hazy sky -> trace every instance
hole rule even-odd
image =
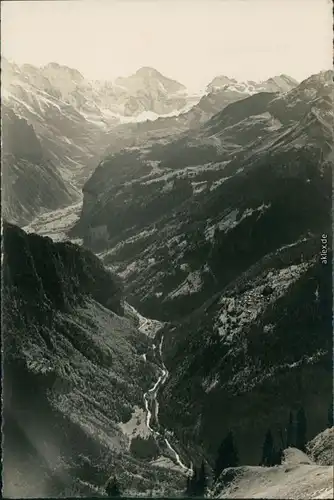
[[[261,80],[277,74],[286,73],[300,80],[313,73],[332,67],[332,8],[330,0],[154,0],[148,1],[79,0],[75,1],[2,1],[1,24],[2,54],[15,62],[42,65],[52,61],[78,69],[89,79],[110,79],[131,74],[142,66],[152,66],[167,76],[173,77],[194,90],[204,87],[215,75],[222,74],[239,79]]]

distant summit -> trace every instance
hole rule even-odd
[[[274,91],[287,92],[291,90],[297,86],[298,85],[298,81],[287,75],[283,74],[281,74],[281,75],[270,78],[264,82],[262,82],[262,85],[267,86],[266,90],[269,91]]]
[[[210,82],[206,88],[207,92],[211,92],[218,91],[223,89],[228,90],[233,90],[245,93],[249,95],[260,92],[288,92],[298,85],[298,81],[287,75],[281,74],[281,75],[272,77],[267,80],[260,82],[256,82],[252,80],[248,80],[243,82],[240,82],[233,78],[222,75],[216,77]]]
[[[238,83],[236,79],[232,79],[226,76],[222,75],[216,77],[207,85],[206,90],[208,91],[212,91],[223,88],[223,87],[228,86],[232,84],[236,84]]]
[[[58,75],[62,75],[64,76],[66,75],[73,80],[77,82],[81,82],[84,80],[84,76],[77,70],[64,65],[61,65],[55,62],[51,62],[46,65],[42,68],[42,71],[49,77],[54,73]]]
[[[154,68],[144,66],[146,67],[139,68],[134,74],[127,77],[120,77],[116,79],[115,84],[125,87],[129,90],[136,93],[136,92],[147,91],[149,87],[162,95],[184,93],[186,92],[186,87],[177,81],[167,77]]]
[[[88,126],[101,130],[107,130],[122,122],[135,121],[141,121],[143,116],[158,116],[176,113],[189,108],[194,100],[193,96],[188,94],[185,86],[178,82],[163,75],[155,69],[147,66],[140,68],[130,76],[117,78],[116,81],[90,80],[86,78],[76,69],[55,62],[51,62],[41,67],[30,64],[18,65],[2,57],[1,61],[3,96],[6,103],[35,126],[36,121],[39,129],[46,121],[49,132],[54,126],[54,116],[50,124],[51,108],[53,113],[59,114],[67,120],[70,116],[82,124],[88,121]],[[73,131],[77,128],[72,126],[68,129]]]
[[[145,66],[138,69],[135,74],[138,76],[144,77],[148,76],[149,77],[163,77],[163,75],[157,70],[154,68]]]

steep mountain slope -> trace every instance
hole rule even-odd
[[[171,374],[159,395],[161,403],[160,420],[197,458],[203,452],[212,464],[220,441],[231,428],[235,430],[242,463],[258,464],[265,430],[271,426],[277,440],[288,419],[289,410],[303,405],[308,416],[310,438],[324,427],[332,388],[331,369],[331,280],[328,264],[331,260],[331,184],[333,157],[333,101],[332,72],[315,75],[282,97],[266,92],[229,105],[200,128],[165,146],[137,148],[106,158],[86,185],[82,215],[73,232],[102,255],[103,261],[122,275],[128,299],[145,314],[160,319],[175,322],[164,330],[164,353],[166,366]],[[328,254],[325,264],[320,259],[322,246]]]
[[[271,428],[275,436],[276,445],[280,445],[281,431],[284,437],[290,409],[296,410],[303,405],[307,415],[309,438],[326,426],[327,411],[332,395],[331,359],[332,345],[331,310],[331,277],[327,266],[320,262],[320,236],[281,249],[264,257],[224,288],[211,300],[179,326],[175,325],[165,336],[165,355],[166,365],[172,374],[161,394],[164,404],[160,413],[160,421],[174,430],[177,437],[189,443],[193,441],[203,446],[210,460],[214,461],[219,443],[230,429],[234,430],[242,464],[259,464],[265,430]],[[230,257],[229,264],[233,269],[235,262]],[[242,257],[236,248],[236,259]],[[188,355],[184,359],[185,348]]]
[[[40,69],[29,65],[17,66],[2,59],[2,94],[3,104],[12,109],[20,118],[24,118],[33,127],[42,147],[56,166],[58,171],[66,181],[81,186],[95,166],[99,156],[105,149],[105,135],[110,127],[95,109],[83,111],[73,102],[65,91],[70,85],[75,86],[75,79],[80,81],[80,77],[75,70],[64,69],[56,72],[59,82],[47,77],[49,65],[44,72]]]
[[[84,186],[84,205],[80,223],[82,228],[80,235],[85,232],[85,227],[89,226],[94,234],[94,228],[105,225],[105,216],[110,211],[120,213],[121,217],[108,218],[110,227],[105,233],[107,241],[110,234],[114,238],[120,238],[120,229],[111,226],[117,223],[124,233],[138,220],[136,230],[152,222],[157,222],[165,214],[170,216],[170,209],[176,210],[186,199],[191,200],[201,182],[208,181],[209,187],[222,178],[222,171],[233,154],[244,151],[245,146],[250,146],[261,132],[265,136],[271,133],[273,128],[281,128],[279,123],[276,127],[273,119],[269,114],[263,116],[264,108],[276,94],[258,94],[239,102],[229,105],[222,112],[207,122],[199,129],[185,133],[174,140],[170,140],[165,144],[158,144],[154,141],[148,141],[141,147],[129,148],[119,153],[107,156],[99,165],[94,174]],[[220,124],[221,135],[216,134]],[[91,239],[96,240],[100,239],[93,234]],[[229,118],[230,114],[235,117],[234,121]],[[85,236],[90,236],[89,229]],[[222,123],[217,125],[218,118]]]
[[[300,120],[305,116],[306,112],[310,111],[317,99],[333,100],[333,71],[327,70],[329,71],[323,71],[310,77],[302,82],[296,87],[287,93],[279,95],[270,104],[268,111],[272,113],[285,124],[290,124],[295,121]]]
[[[79,198],[79,193],[71,185],[65,184],[58,171],[54,162],[50,159],[37,138],[33,128],[26,120],[20,118],[8,107],[2,104],[2,208],[3,214],[7,219],[20,224],[27,223],[42,210],[51,210],[66,205]]]
[[[327,266],[330,261],[332,148],[333,144],[331,133],[333,115],[331,101],[316,98],[310,111],[299,123],[271,138],[267,148],[258,147],[238,166],[244,170],[214,191],[215,197],[201,197],[198,207],[191,215],[193,227],[186,237],[181,259],[177,248],[169,257],[173,266],[174,290],[162,303],[167,305],[172,298],[167,314],[177,311],[180,316],[209,300],[180,327],[174,326],[170,334],[166,333],[166,364],[173,374],[160,394],[165,402],[159,418],[165,425],[173,421],[177,437],[203,444],[210,458],[214,458],[219,440],[230,429],[234,429],[240,452],[242,463],[258,463],[264,431],[270,426],[275,432],[277,441],[286,424],[288,409],[304,406],[308,420],[308,430],[310,438],[325,427],[327,408],[332,396],[331,355],[332,334],[331,315],[331,275]],[[321,262],[321,240],[324,233],[328,260]],[[188,274],[181,283],[181,264]],[[202,225],[204,214],[210,214],[210,222]],[[214,289],[218,294],[211,299]]]
[[[17,227],[4,222],[3,241],[3,288],[4,408],[3,484],[5,497],[16,497],[28,493],[33,497],[84,495],[100,495],[108,478],[116,473],[123,491],[130,494],[148,491],[152,488],[166,492],[170,488],[178,490],[182,484],[182,476],[177,470],[151,465],[151,460],[166,454],[164,447],[153,439],[145,425],[145,411],[144,394],[159,376],[159,368],[151,340],[137,329],[137,320],[123,303],[120,285],[115,277],[105,270],[98,258],[89,252],[70,243],[53,243],[50,239],[26,233]]]

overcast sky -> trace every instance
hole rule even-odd
[[[113,79],[118,76],[127,76],[143,66],[152,66],[167,76],[174,78],[195,90],[202,88],[216,75],[221,74],[241,80],[246,79],[262,80],[283,72],[301,80],[318,71],[332,67],[332,8],[330,0],[154,0],[148,1],[78,0],[74,1],[2,1],[1,23],[2,55],[16,62],[43,65],[52,61],[78,69],[89,79]]]

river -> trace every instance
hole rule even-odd
[[[187,474],[192,473],[192,469],[189,469],[182,461],[179,454],[177,452],[173,447],[167,438],[158,431],[153,429],[151,426],[152,413],[151,408],[153,409],[154,413],[155,421],[158,422],[159,405],[157,399],[157,395],[160,388],[166,381],[169,375],[169,373],[164,363],[162,353],[162,349],[164,338],[162,335],[159,345],[158,351],[161,364],[161,373],[157,380],[154,384],[144,395],[144,400],[146,412],[146,422],[147,428],[151,431],[154,436],[158,437],[163,438],[166,444],[167,448],[171,451],[174,456],[174,460],[177,465]],[[153,345],[153,349],[157,349],[154,343]]]

